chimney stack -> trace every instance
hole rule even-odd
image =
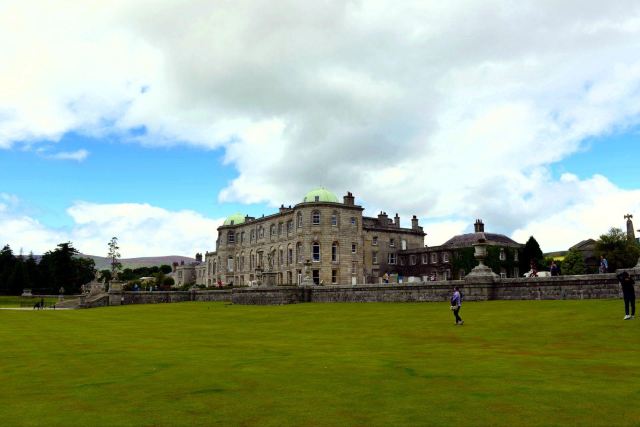
[[[399,213],[396,213],[394,219],[394,223],[397,228],[400,228],[400,218],[398,214]]]
[[[412,230],[418,230],[419,228],[419,221],[416,215],[413,215],[411,222]]]
[[[345,205],[349,205],[352,206],[355,204],[354,201],[354,197],[351,192],[347,192],[347,194],[343,197],[343,201]]]
[[[380,211],[380,212],[378,215],[378,220],[381,226],[382,225],[387,225],[388,221],[388,218],[386,212]]]
[[[476,233],[484,232],[484,225],[481,219],[477,219],[474,225],[474,229]]]
[[[196,262],[201,263],[202,261],[202,254],[200,253],[196,253],[195,257],[196,261]]]

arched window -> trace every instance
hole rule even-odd
[[[338,242],[334,242],[332,243],[331,260],[333,262],[338,262],[339,258],[339,253],[338,248],[339,250]]]
[[[320,262],[320,243],[318,242],[313,242],[312,245],[312,261],[315,262]]]
[[[301,212],[298,212],[297,215],[297,227],[300,228],[302,227],[303,223],[303,216]]]
[[[313,211],[312,212],[312,225],[319,225],[320,223],[320,211],[316,210],[315,210]]]
[[[302,243],[301,242],[297,242],[296,247],[297,261],[300,263],[304,261],[304,256]]]

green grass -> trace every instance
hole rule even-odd
[[[322,426],[473,425],[640,425],[640,319],[623,322],[622,301],[607,300],[584,301],[505,301],[465,303],[461,313],[467,324],[457,328],[446,303],[402,304],[304,304],[284,306],[236,306],[219,303],[192,303],[114,307],[75,311],[0,311],[0,425],[129,425],[133,426],[196,425]]]

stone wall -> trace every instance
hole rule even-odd
[[[255,288],[241,287],[224,290],[176,291],[164,292],[132,292],[110,293],[110,305],[127,304],[147,304],[192,301],[229,301],[235,304],[276,305],[310,302],[323,303],[346,302],[440,302],[449,300],[454,286],[459,286],[463,291],[465,301],[508,300],[519,300],[621,298],[620,286],[615,274],[597,274],[592,275],[499,279],[494,280],[417,282],[405,284],[379,284],[299,287],[295,286],[260,287]],[[636,280],[636,291],[640,293],[640,280]]]

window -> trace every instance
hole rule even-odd
[[[240,271],[244,271],[245,263],[245,258],[244,253],[242,253],[240,259]]]
[[[331,218],[331,225],[333,226],[337,226],[338,224],[338,217],[337,212],[333,212]]]
[[[443,262],[449,262],[449,255],[448,253],[444,253],[443,256]]]
[[[231,244],[235,243],[235,233],[233,231],[229,231],[228,234],[228,243]]]
[[[416,265],[417,261],[417,256],[412,254],[411,256],[410,254],[410,265]]]
[[[431,256],[431,263],[435,264],[436,263],[438,262],[438,254],[436,253],[432,253]]]
[[[356,243],[352,243],[351,247],[351,251],[353,254],[357,253],[357,245]]]
[[[319,225],[320,223],[320,212],[316,210],[315,209],[312,213],[312,224],[315,225]]]
[[[319,270],[315,269],[313,271],[312,269],[312,274],[313,282],[315,285],[319,285],[320,281],[319,276]]]
[[[278,263],[280,266],[284,264],[284,252],[283,248],[280,248],[279,251]]]
[[[252,271],[255,265],[255,258],[252,250],[249,255],[249,267]]]
[[[319,196],[315,195],[317,196],[314,196],[314,200],[315,202],[319,202],[320,200],[319,201]]]
[[[293,250],[291,246],[289,244],[288,249],[287,258],[287,262],[288,264],[292,264],[293,262]]]
[[[234,260],[233,256],[228,256],[227,263],[227,270],[228,272],[232,272],[234,271],[233,266],[234,268]]]
[[[499,258],[501,262],[506,260],[506,255],[505,250],[504,248],[500,248]]]
[[[357,226],[357,222],[356,217],[351,217],[350,222],[351,220],[351,225],[355,226],[356,224]]]
[[[290,220],[288,221],[287,222],[287,234],[291,233],[293,229],[293,222],[294,221]]]
[[[422,264],[428,264],[428,255],[427,253],[423,253],[421,256],[421,260]]]
[[[388,264],[396,264],[396,254],[394,253],[389,253],[388,256]]]
[[[312,261],[315,262],[319,262],[320,260],[320,245],[318,242],[314,242],[312,245]]]
[[[401,248],[402,250],[406,250],[407,248],[407,241],[403,239],[401,241]]]
[[[333,242],[332,244],[331,259],[332,262],[338,262],[338,244],[337,242]]]
[[[276,234],[276,225],[274,224],[273,223],[270,227],[270,235],[272,239]]]
[[[372,244],[373,246],[377,246],[378,244],[378,236],[373,236],[372,240]]]
[[[514,261],[516,261],[516,263],[519,259],[518,252],[517,248],[515,251],[514,249]],[[518,277],[518,275],[515,276]]]
[[[252,244],[255,239],[255,230],[252,229],[250,232],[250,241]]]
[[[391,247],[395,247],[395,239],[391,238],[389,242],[389,246]]]
[[[264,238],[264,228],[261,226],[260,225],[259,232],[259,238]]]
[[[352,261],[351,268],[351,273],[354,274],[356,273],[357,267],[356,261]]]
[[[378,254],[377,252],[373,252],[372,255],[372,263],[374,264],[378,264]]]
[[[337,284],[338,278],[338,270],[334,269],[332,271],[332,276],[331,283],[333,284]]]
[[[300,228],[302,227],[303,223],[303,216],[301,212],[298,212],[297,215],[297,227]]]
[[[302,248],[302,244],[301,242],[297,242],[296,246],[297,260],[299,262],[303,262],[304,260],[304,256]]]
[[[279,223],[278,224],[278,235],[279,237],[282,233],[283,229],[283,223],[281,222]]]

